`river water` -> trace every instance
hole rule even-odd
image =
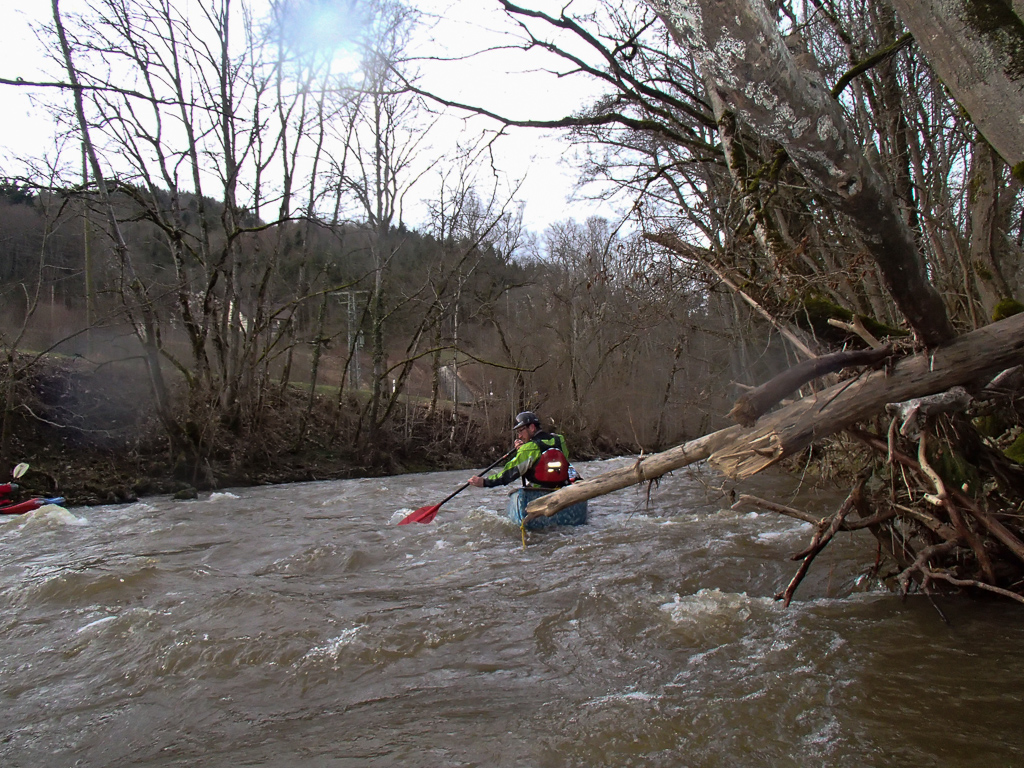
[[[788,610],[772,599],[797,568],[787,557],[809,541],[810,525],[777,515],[730,511],[714,476],[686,470],[663,479],[648,503],[634,488],[592,501],[590,525],[529,535],[524,550],[518,530],[496,513],[505,503],[504,491],[469,489],[443,507],[433,525],[396,526],[411,509],[438,502],[471,473],[454,472],[230,490],[187,502],[154,497],[132,505],[43,511],[0,521],[0,766],[281,766],[724,766],[1007,766],[1024,764],[1024,610],[1015,604],[943,599],[947,625],[925,598],[902,601],[858,578],[875,557],[871,536],[843,534],[821,555]],[[792,478],[768,475],[738,489],[824,513],[838,505],[836,497],[798,495]],[[586,477],[624,464],[621,459],[582,465]]]

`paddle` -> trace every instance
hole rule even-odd
[[[398,523],[398,525],[403,525],[415,522],[424,523],[429,523],[433,520],[441,506],[446,503],[467,488],[471,484],[467,482],[439,503],[435,505],[422,507],[411,513]],[[518,446],[498,459],[484,470],[480,472],[478,476],[482,476],[487,472],[506,460],[518,450]]]

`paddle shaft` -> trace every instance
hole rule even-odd
[[[477,476],[481,477],[487,472],[506,460],[516,452],[519,449],[516,447],[498,459],[493,463],[479,473]],[[468,481],[438,504],[435,506],[439,507],[443,505],[467,488],[470,484]]]

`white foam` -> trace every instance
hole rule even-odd
[[[336,661],[342,650],[352,642],[362,629],[359,625],[345,630],[338,636],[330,639],[325,643],[321,645],[315,646],[308,651],[303,658],[310,660],[328,659]]]
[[[638,691],[628,691],[630,692],[611,694],[592,699],[584,703],[584,706],[594,706],[624,701],[633,701],[644,702],[657,701],[660,697],[654,694]]]
[[[229,492],[215,492],[211,493],[207,500],[209,502],[213,502],[222,500],[227,499],[237,499],[241,497],[233,493]]]
[[[715,589],[703,589],[692,595],[685,596],[675,595],[673,601],[661,605],[660,609],[669,615],[672,621],[679,624],[728,623],[748,620],[751,615],[751,608],[757,605],[768,607],[774,605],[774,601],[768,598],[752,598],[743,593],[724,592]]]
[[[76,634],[80,634],[90,629],[107,623],[116,619],[116,616],[107,616],[93,621],[76,630]]]
[[[756,536],[756,540],[764,542],[772,542],[786,539],[790,539],[793,535],[791,531],[768,531],[764,532],[759,532]]]
[[[74,526],[84,526],[89,525],[88,519],[77,517],[61,506],[54,504],[47,504],[22,516],[23,520],[30,524],[35,523],[54,523],[59,525]]]
[[[389,522],[394,523],[399,522],[413,512],[414,510],[410,508],[403,508],[393,512]]]

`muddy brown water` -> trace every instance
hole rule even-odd
[[[648,505],[632,488],[592,502],[590,525],[530,536],[524,551],[518,530],[497,514],[504,492],[469,489],[443,507],[433,525],[396,526],[415,507],[438,502],[470,474],[451,472],[225,491],[187,503],[159,497],[128,506],[51,510],[0,520],[0,766],[338,766],[1007,766],[1024,764],[1024,611],[1014,604],[944,599],[948,627],[925,599],[900,600],[859,577],[875,555],[870,536],[844,534],[822,554],[788,610],[772,599],[796,569],[787,556],[808,542],[810,526],[771,514],[730,511],[708,475],[684,471],[662,479]],[[836,506],[837,498],[796,495],[793,478],[767,476],[739,489],[824,512]],[[586,475],[623,465],[621,459],[582,465]]]

